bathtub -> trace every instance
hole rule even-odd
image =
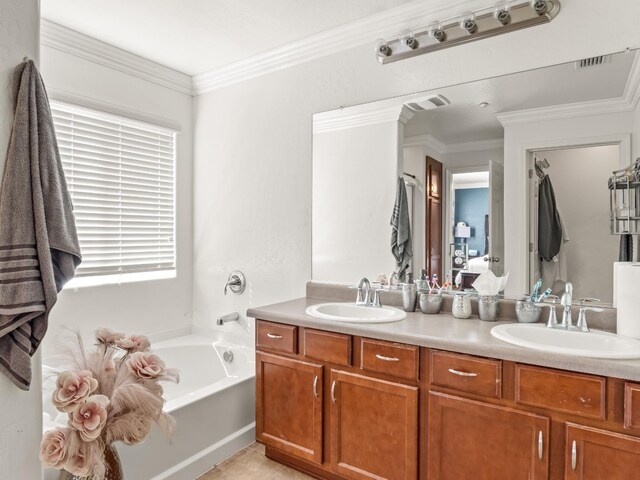
[[[255,360],[253,348],[230,344],[201,335],[189,335],[153,344],[152,351],[162,358],[168,367],[178,368],[182,374],[180,384],[164,383],[166,404],[164,409],[177,420],[176,433],[171,440],[167,439],[154,427],[149,437],[143,444],[132,446],[117,443],[126,480],[193,480],[222,460],[253,442],[255,438]],[[45,480],[56,479],[57,470],[45,474]],[[223,357],[225,352],[231,352],[234,359],[227,363]],[[45,421],[45,429],[52,425]],[[50,394],[45,393],[47,403]]]

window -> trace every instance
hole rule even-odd
[[[164,128],[93,110],[64,103],[52,102],[51,108],[64,171],[74,207],[77,229],[83,260],[71,285],[117,283],[131,280],[175,277],[175,132]]]

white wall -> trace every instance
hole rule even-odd
[[[0,480],[28,479],[33,480],[41,478],[42,471],[38,457],[42,428],[42,417],[40,353],[33,358],[33,377],[30,392],[24,392],[13,385],[4,375],[0,374],[0,433]],[[13,115],[13,108],[11,94],[11,80],[13,70],[25,56],[38,60],[38,42],[39,2],[35,0],[4,0],[0,17],[0,86],[0,174],[3,170]]]
[[[509,296],[520,296],[529,289],[528,266],[529,259],[528,244],[528,179],[527,150],[537,150],[562,146],[567,147],[588,144],[599,143],[599,139],[629,135],[633,128],[633,112],[586,116],[579,118],[567,118],[505,125],[505,146],[504,150],[505,166],[505,270],[511,272],[505,294]]]
[[[62,326],[78,328],[87,333],[103,326],[125,331],[156,335],[173,330],[189,331],[191,323],[192,275],[192,97],[153,83],[43,45],[42,50],[42,73],[50,93],[62,92],[120,109],[127,113],[162,118],[182,127],[177,139],[176,192],[177,278],[63,290],[50,318],[50,331],[44,342],[45,355],[55,347],[55,337]]]
[[[398,154],[398,120],[344,129],[315,133],[313,139],[313,228],[312,267],[314,280],[357,283],[362,276],[373,280],[381,273],[388,275],[396,268],[390,245],[391,230],[390,223],[397,188]]]
[[[274,302],[304,295],[304,283],[311,278],[311,193],[312,117],[314,113],[397,95],[525,70],[640,46],[635,19],[640,15],[640,4],[634,0],[621,0],[603,10],[598,0],[564,0],[560,15],[550,24],[382,66],[376,62],[369,44],[200,95],[195,99],[194,192],[194,322],[207,325],[218,314],[236,310],[243,313],[248,306]],[[246,268],[251,288],[242,296],[222,296],[222,288],[230,270],[239,267]],[[616,36],[600,26],[616,24]]]
[[[613,262],[618,261],[619,237],[610,233],[609,191],[607,187],[607,182],[613,171],[619,169],[619,146],[614,145],[585,148],[566,149],[541,152],[537,155],[548,160],[550,167],[545,170],[552,182],[558,207],[562,215],[565,228],[570,240],[565,246],[568,281],[573,283],[575,299],[587,297],[598,298],[607,303],[613,303]],[[543,285],[543,289],[554,285]]]

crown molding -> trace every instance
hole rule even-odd
[[[423,26],[434,20],[442,21],[455,17],[461,12],[486,7],[486,0],[460,0],[445,2],[437,0],[417,0],[307,37],[303,39],[262,53],[234,63],[193,76],[193,84],[194,96],[283,69],[342,51],[346,48],[352,48],[373,43],[374,39],[381,37],[385,38],[396,37],[405,29],[416,26],[416,19],[420,19]]]
[[[631,112],[636,108],[640,99],[640,59],[636,51],[632,66],[622,96],[613,98],[565,104],[500,113],[496,116],[503,126],[507,126],[555,120],[607,114]]]
[[[313,133],[323,133],[388,122],[399,122],[404,124],[413,117],[414,113],[404,105],[396,105],[380,107],[373,103],[347,109],[342,109],[319,113],[314,115],[313,120]]]
[[[42,18],[40,40],[41,44],[46,46],[96,63],[185,94],[192,95],[192,77],[147,59],[57,24]]]
[[[500,138],[477,141],[466,142],[447,144],[438,139],[432,135],[428,134],[406,137],[404,143],[404,147],[415,146],[423,146],[431,150],[440,155],[491,150],[502,149],[504,145],[504,140]]]

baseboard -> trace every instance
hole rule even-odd
[[[249,445],[255,441],[255,422],[252,423],[217,442],[209,447],[195,454],[176,465],[150,479],[151,480],[192,480],[206,472],[225,459]]]

